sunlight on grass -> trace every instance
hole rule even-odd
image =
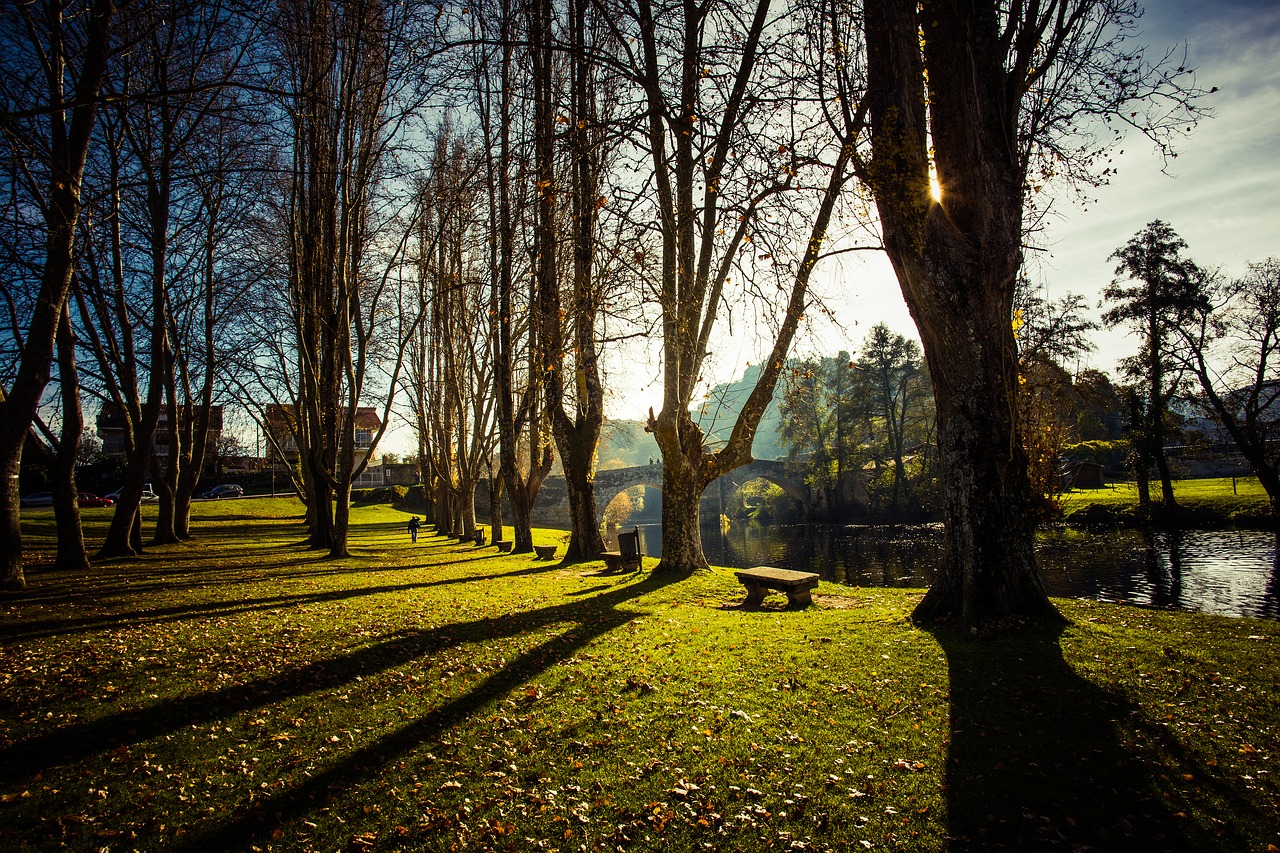
[[[1215,478],[1173,481],[1174,498],[1190,514],[1225,521],[1259,522],[1267,519],[1269,511],[1268,497],[1256,476],[1233,478]],[[1061,501],[1064,517],[1070,520],[1073,514],[1085,511],[1094,506],[1104,507],[1120,516],[1134,514],[1138,505],[1138,490],[1135,482],[1116,482],[1099,489],[1072,489],[1061,495]],[[1155,503],[1161,500],[1161,488],[1158,480],[1151,484],[1151,498]]]
[[[198,503],[192,542],[70,576],[34,567],[28,591],[2,599],[0,682],[0,839],[6,849],[273,850],[947,850],[950,836],[983,846],[1233,850],[1277,844],[1278,625],[1268,622],[1157,612],[1086,602],[1060,602],[1073,623],[1063,631],[1029,630],[987,641],[921,630],[907,620],[920,591],[819,586],[812,610],[787,612],[779,595],[755,612],[739,608],[744,592],[727,569],[672,579],[642,572],[608,575],[600,562],[563,565],[426,535],[413,547],[404,531],[405,514],[382,505],[355,509],[351,559],[331,560],[304,548],[297,503],[265,499]],[[33,540],[49,534],[43,518],[23,513]],[[535,542],[559,543],[562,532],[539,529]]]

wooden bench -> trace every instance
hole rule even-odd
[[[736,578],[746,586],[747,597],[743,605],[751,607],[759,606],[765,598],[767,588],[786,592],[789,606],[793,608],[802,608],[812,605],[811,591],[819,584],[819,577],[816,573],[787,570],[764,566],[735,571]]]
[[[638,527],[629,533],[622,533],[617,536],[619,547],[617,551],[607,550],[601,554],[608,570],[638,570],[641,565],[640,533]]]
[[[557,548],[555,545],[534,545],[534,549],[538,560],[548,560],[553,559]]]

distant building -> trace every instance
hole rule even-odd
[[[1105,487],[1104,468],[1102,464],[1086,461],[1075,461],[1067,464],[1062,471],[1063,483],[1064,488],[1089,489],[1097,489]]]
[[[299,455],[293,429],[294,415],[291,407],[275,404],[267,405],[265,413],[265,429],[276,441],[268,443],[267,456],[269,464],[290,466],[297,462]],[[373,437],[383,424],[375,408],[371,407],[357,407],[355,415],[354,448],[356,465],[360,464],[371,453]],[[352,485],[357,488],[367,488],[386,485],[382,468],[370,465]],[[277,444],[283,454],[283,459],[276,451]]]
[[[109,402],[103,404],[96,421],[98,435],[102,443],[102,454],[111,457],[121,457],[125,455],[125,419],[123,413],[117,405]],[[167,407],[162,407],[153,443],[152,454],[154,460],[162,466],[167,466],[170,449],[168,435],[168,416]],[[212,459],[216,454],[216,449],[223,430],[223,406],[213,404],[210,408],[208,435],[206,441],[206,459]]]

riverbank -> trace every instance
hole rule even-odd
[[[1136,483],[1130,482],[1113,483],[1098,489],[1071,489],[1061,496],[1062,515],[1065,523],[1076,525],[1141,524],[1155,521],[1183,526],[1200,526],[1204,527],[1234,525],[1274,527],[1275,519],[1271,516],[1269,500],[1257,477],[1233,477],[1173,481],[1173,492],[1180,509],[1171,517],[1157,505],[1148,513],[1139,507]],[[1160,501],[1160,486],[1157,482],[1152,484],[1152,500]]]
[[[0,599],[0,836],[6,849],[519,850],[946,850],[965,849],[1264,850],[1279,843],[1280,624],[1062,600],[1070,625],[984,641],[916,628],[906,618],[921,592],[821,584],[813,610],[786,612],[777,596],[761,611],[741,610],[742,588],[727,570],[666,579],[651,572],[608,576],[600,563],[564,565],[427,536],[410,546],[403,514],[382,505],[354,510],[353,558],[329,561],[302,549],[297,503],[280,499],[210,502],[196,507],[195,541],[72,576],[31,567],[29,590]],[[51,511],[23,513],[36,550],[51,550]],[[561,532],[538,530],[535,542],[562,545]],[[91,515],[91,538],[107,517]]]

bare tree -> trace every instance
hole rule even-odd
[[[261,206],[257,201],[263,187],[258,166],[262,152],[252,143],[252,117],[231,90],[223,90],[216,117],[207,123],[200,144],[190,146],[203,165],[191,173],[196,208],[192,226],[192,263],[179,299],[171,298],[172,339],[176,342],[172,373],[174,406],[169,415],[172,455],[179,460],[179,474],[175,487],[175,533],[184,540],[190,536],[190,505],[211,454],[215,399],[226,399],[227,378],[219,373],[236,315],[245,309],[244,299],[257,265],[246,247],[252,244],[253,221]],[[237,360],[230,359],[228,365],[233,371]]]
[[[24,586],[18,479],[22,450],[50,376],[56,337],[71,283],[76,236],[81,210],[82,177],[98,110],[98,95],[112,55],[117,6],[112,0],[69,3],[47,0],[37,3],[5,4],[0,23],[5,30],[3,68],[5,112],[0,113],[0,129],[5,135],[11,156],[22,162],[15,167],[31,185],[31,199],[38,210],[45,236],[37,291],[23,326],[26,334],[16,342],[22,356],[0,390],[0,528],[0,586],[17,589]]]
[[[1247,274],[1237,279],[1210,278],[1205,300],[1191,322],[1179,324],[1173,332],[1181,338],[1176,349],[1190,371],[1197,377],[1201,391],[1199,403],[1223,428],[1255,472],[1269,498],[1272,517],[1280,517],[1280,260],[1273,258],[1250,265]]]
[[[804,90],[804,80],[790,76],[799,68],[812,65],[821,45],[809,57],[787,52],[810,43],[801,37],[802,15],[791,7],[774,8],[770,0],[742,4],[712,0],[656,6],[648,0],[608,5],[624,69],[639,93],[635,142],[643,157],[634,164],[645,183],[638,194],[650,199],[648,226],[661,246],[655,291],[662,323],[663,401],[660,413],[650,412],[649,426],[663,454],[663,555],[659,570],[678,573],[705,567],[699,531],[699,502],[707,483],[751,460],[751,448],[759,421],[772,397],[792,339],[807,306],[809,276],[824,250],[829,225],[848,172],[862,112],[838,110],[827,126],[799,107],[794,94]],[[756,381],[723,447],[712,448],[690,414],[690,405],[702,379],[713,331],[725,305],[740,303],[746,298],[776,320],[768,325],[773,338]],[[807,239],[795,241],[795,221],[811,223]],[[775,231],[771,222],[788,223]]]
[[[553,463],[553,451],[543,387],[543,322],[534,314],[535,284],[529,272],[540,248],[526,235],[530,202],[528,190],[532,157],[527,150],[530,117],[520,111],[521,95],[527,93],[527,76],[520,73],[528,54],[520,49],[527,30],[509,0],[499,0],[490,8],[482,8],[471,19],[473,41],[484,46],[472,52],[472,80],[480,144],[489,154],[484,165],[488,210],[490,287],[500,474],[512,511],[514,553],[532,552],[532,508],[539,490]],[[492,509],[495,539],[501,532],[501,518],[496,500]]]
[[[60,410],[59,415],[60,427],[57,435],[39,414],[36,418],[34,434],[28,440],[27,449],[35,449],[49,467],[52,481],[57,542],[55,568],[74,571],[88,568],[89,564],[80,518],[75,469],[79,461],[84,420],[80,397],[80,386],[75,354],[75,337],[72,328],[68,301],[64,305],[56,342]]]
[[[212,403],[213,367],[206,357],[202,390],[193,394],[190,369],[192,347],[203,347],[211,328],[193,340],[188,333],[191,307],[204,301],[194,295],[211,283],[198,272],[208,253],[189,237],[206,211],[198,185],[207,167],[222,157],[211,145],[231,105],[223,93],[236,72],[244,36],[221,2],[174,3],[154,22],[110,80],[110,93],[116,104],[99,149],[105,162],[99,171],[105,198],[94,224],[109,233],[94,235],[102,248],[86,247],[94,294],[82,303],[83,321],[95,327],[91,339],[108,403],[127,424],[127,463],[124,486],[101,554],[113,557],[137,551],[138,510],[144,482],[152,482],[160,498],[153,542],[176,543],[188,534],[190,498],[199,472],[190,470],[197,424],[207,424]],[[109,259],[110,276],[91,254],[96,250]]]
[[[485,472],[495,446],[496,434],[492,339],[487,315],[490,305],[477,158],[468,141],[456,135],[449,120],[438,129],[430,176],[420,191],[423,197],[418,246],[418,278],[423,304],[429,306],[429,319],[414,339],[408,381],[427,481],[437,487],[434,510],[438,529],[472,537],[476,534],[474,498],[477,484]]]
[[[317,3],[289,0],[274,23],[280,67],[287,81],[281,101],[289,161],[286,295],[292,336],[290,346],[277,349],[297,377],[290,409],[308,510],[311,545],[335,556],[346,555],[351,485],[362,473],[389,424],[392,399],[404,361],[405,345],[423,316],[402,284],[407,250],[419,212],[411,192],[398,192],[391,151],[402,142],[421,99],[422,59],[430,49],[431,17],[422,6],[375,0]],[[362,405],[377,394],[382,404],[379,428],[357,452],[357,422]]]
[[[565,475],[570,514],[570,540],[565,557],[590,560],[604,550],[594,493],[596,453],[604,421],[604,393],[599,362],[600,336],[598,321],[607,293],[598,251],[600,214],[609,202],[605,194],[605,166],[618,137],[610,131],[610,93],[619,86],[615,72],[592,57],[611,51],[608,29],[599,21],[599,7],[584,0],[569,0],[565,24],[567,39],[554,33],[552,4],[534,4],[530,12],[535,115],[534,119],[536,176],[539,189],[535,238],[537,248],[537,316],[543,325],[543,374],[549,418]]]

